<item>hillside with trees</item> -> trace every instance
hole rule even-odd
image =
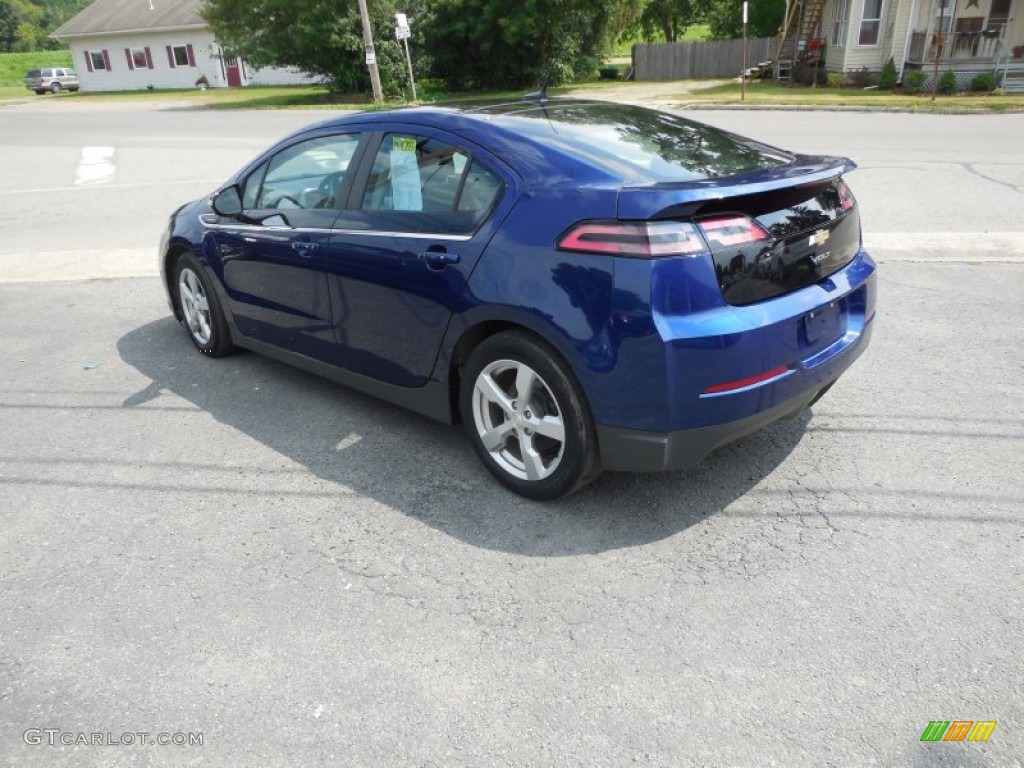
[[[25,52],[41,50],[55,50],[65,47],[62,43],[49,37],[50,33],[89,4],[90,0],[0,0],[0,52]]]

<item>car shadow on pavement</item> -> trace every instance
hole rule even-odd
[[[561,556],[601,552],[660,540],[683,531],[720,511],[759,483],[789,455],[805,431],[809,415],[777,425],[717,451],[697,467],[684,472],[649,474],[605,473],[593,484],[567,499],[545,504],[523,499],[500,487],[480,464],[460,428],[447,426],[256,354],[244,352],[221,359],[207,359],[196,351],[173,318],[167,317],[130,331],[117,341],[120,358],[150,379],[151,383],[122,402],[127,409],[170,394],[186,400],[221,423],[238,430],[306,469],[317,477],[377,501],[474,546],[529,556]]]

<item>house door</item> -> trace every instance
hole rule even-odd
[[[241,77],[239,59],[236,57],[226,60],[226,67],[227,81],[229,87],[241,87]]]
[[[1010,12],[1011,0],[992,0],[991,8],[988,19],[988,28],[998,27],[1000,38],[1010,18]]]

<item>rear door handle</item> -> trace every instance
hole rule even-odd
[[[433,269],[441,269],[450,264],[456,264],[460,262],[460,257],[457,253],[453,253],[442,250],[428,250],[419,254],[419,258],[427,264],[427,266]]]
[[[319,248],[319,244],[317,242],[303,241],[293,241],[291,245],[292,249],[297,252],[302,256],[310,256]]]

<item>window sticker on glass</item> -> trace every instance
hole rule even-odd
[[[392,191],[393,209],[397,211],[422,211],[423,206],[415,138],[394,136],[392,140],[392,150],[390,154],[391,171],[390,176]]]

